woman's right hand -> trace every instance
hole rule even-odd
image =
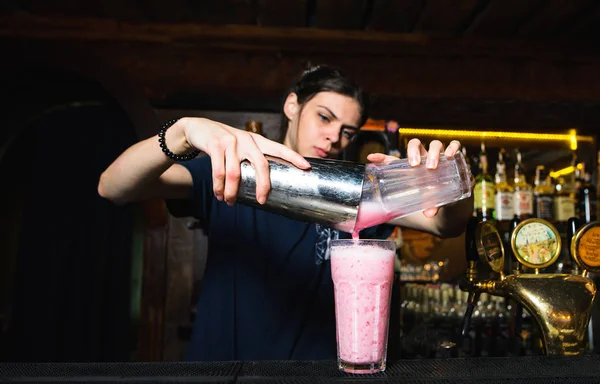
[[[215,196],[218,200],[224,200],[228,205],[233,205],[237,198],[241,173],[241,161],[248,160],[256,171],[256,199],[261,205],[266,202],[271,188],[268,163],[265,154],[271,155],[288,161],[301,169],[310,169],[310,164],[301,155],[281,144],[268,139],[260,135],[242,130],[214,121],[203,118],[182,118],[180,120],[185,136],[186,144],[191,147],[199,149],[211,157],[212,168],[213,188]]]

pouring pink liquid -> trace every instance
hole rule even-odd
[[[364,229],[373,226],[385,223],[397,217],[401,216],[401,214],[392,214],[384,210],[382,205],[377,203],[367,203],[363,204],[361,203],[359,207],[356,222],[352,234],[352,238],[356,240],[359,239],[359,232]]]
[[[330,257],[335,293],[335,304],[338,351],[338,366],[344,371],[354,373],[371,373],[383,371],[386,363],[389,314],[390,300],[394,274],[395,246],[394,241],[374,240],[333,240]]]

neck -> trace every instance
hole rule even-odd
[[[285,135],[283,143],[286,147],[291,148],[292,148],[290,136],[289,129],[288,130]]]

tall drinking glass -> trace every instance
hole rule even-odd
[[[396,245],[394,241],[362,239],[350,240],[332,240],[330,254],[332,274],[334,284],[338,367],[347,373],[374,373],[384,371],[386,366],[390,301],[393,282]]]

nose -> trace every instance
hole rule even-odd
[[[333,126],[329,128],[328,128],[325,133],[326,140],[332,143],[333,144],[337,143],[340,139],[341,130],[341,126]]]

